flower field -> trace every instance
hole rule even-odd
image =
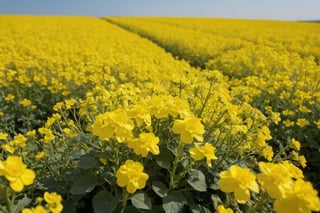
[[[320,200],[317,192],[320,188],[320,123],[320,25],[315,23],[303,23],[214,19],[170,18],[68,17],[6,16],[2,15],[0,20],[0,212],[16,213],[67,212],[220,212],[252,212],[303,213],[320,211]]]

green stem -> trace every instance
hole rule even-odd
[[[6,190],[6,198],[8,213],[13,213],[13,206],[15,199],[15,194],[12,195],[11,200],[10,197],[10,191],[11,191],[9,187],[7,187]]]
[[[268,199],[268,193],[265,191],[263,191],[263,192],[260,199],[256,202],[255,203],[255,204],[248,209],[247,213],[250,213],[259,212],[260,208],[265,204]]]
[[[112,147],[115,159],[115,172],[119,169],[120,165],[119,152],[119,147],[120,149],[118,142],[116,141],[112,141]]]
[[[124,213],[126,208],[129,195],[129,194],[126,190],[125,188],[124,190],[124,195],[123,204],[123,208],[121,209],[121,213]]]
[[[175,176],[176,174],[176,170],[178,166],[178,164],[180,161],[180,159],[182,155],[184,147],[184,144],[180,142],[179,146],[178,147],[177,155],[174,161],[173,167],[171,172],[170,173],[170,186],[169,186],[171,190],[175,188],[176,182]]]
[[[280,149],[278,153],[274,156],[271,162],[273,163],[276,162],[280,157],[281,159],[281,154],[286,153],[284,152],[288,149],[289,145],[288,143],[286,146]]]
[[[207,95],[206,96],[201,108],[198,113],[198,117],[201,117],[202,113],[203,113],[204,109],[208,102],[211,96],[211,92],[213,84],[212,80],[211,82],[210,80],[210,84]]]

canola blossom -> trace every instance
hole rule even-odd
[[[33,170],[27,168],[25,164],[22,162],[22,158],[18,156],[10,156],[4,161],[0,161],[0,176],[4,176],[9,182],[10,187],[15,191],[18,192],[22,190],[23,190],[24,186],[27,186],[32,184],[35,178],[35,174]]]
[[[310,183],[302,180],[298,180],[288,186],[289,190],[286,190],[286,191],[285,195],[280,198],[277,198],[274,204],[274,209],[275,209],[277,213],[292,212],[292,213],[305,212],[305,213],[313,211],[319,211],[320,209],[320,200],[318,196],[317,197],[317,192],[315,191]]]
[[[157,144],[159,143],[159,138],[157,137],[152,133],[141,133],[139,136],[139,138],[131,139],[133,140],[128,141],[128,147],[132,148],[136,154],[146,157],[149,152],[150,152],[155,155],[158,155],[159,153],[159,148]]]
[[[177,134],[180,134],[180,138],[183,143],[189,144],[195,139],[198,141],[203,141],[203,139],[202,135],[204,132],[204,128],[198,118],[188,117],[183,120],[176,120],[172,128],[172,131]]]
[[[22,211],[22,213],[47,213],[47,212],[43,206],[39,205],[33,208],[24,208]]]
[[[87,211],[104,212],[107,206],[110,212],[144,211],[183,212],[302,212],[320,211],[318,192],[320,188],[319,164],[320,92],[320,43],[319,24],[315,23],[200,18],[138,18],[110,17],[100,18],[90,17],[16,16],[0,15],[0,192],[1,196],[0,209],[5,212],[83,212]]]
[[[233,213],[233,210],[229,208],[225,208],[223,205],[219,205],[217,208],[217,213]]]
[[[215,147],[208,143],[206,143],[202,146],[200,146],[196,144],[191,149],[190,147],[189,152],[191,156],[194,160],[198,161],[204,158],[206,158],[206,162],[209,167],[212,167],[212,160],[216,160],[217,158],[215,155]]]
[[[220,173],[220,179],[218,183],[222,191],[227,192],[234,192],[234,195],[238,203],[245,203],[249,200],[250,196],[250,190],[257,193],[259,192],[259,187],[256,181],[256,176],[247,168],[243,168],[236,165],[232,165],[228,171],[224,171]]]
[[[126,187],[127,191],[130,193],[134,193],[136,190],[144,188],[149,177],[148,174],[144,173],[143,170],[143,165],[140,164],[142,163],[131,161],[133,160],[127,160],[124,165],[121,165],[116,174],[117,180],[117,184],[121,187],[127,186]]]

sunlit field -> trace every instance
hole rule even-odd
[[[320,75],[320,24],[288,22],[221,19],[171,18],[156,18],[13,16],[0,16],[0,212],[18,213],[63,212],[167,212],[216,212],[221,213],[244,212],[308,213],[320,211],[320,200],[317,192],[320,188]]]

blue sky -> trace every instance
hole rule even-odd
[[[320,20],[320,0],[0,0],[0,14],[23,14],[46,15],[69,15],[104,16],[177,16],[200,17],[244,18],[251,19],[267,19],[290,20]]]

